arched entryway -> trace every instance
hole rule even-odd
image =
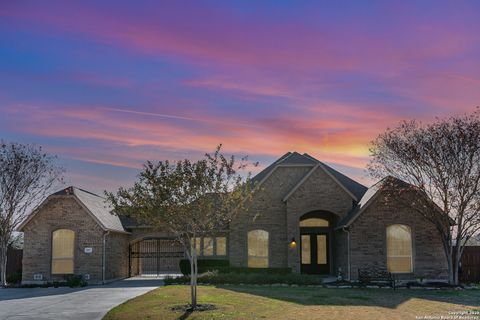
[[[146,237],[130,244],[129,249],[129,275],[132,276],[138,275],[151,276],[157,276],[161,274],[172,273],[180,273],[179,261],[185,257],[184,250],[182,244],[177,240],[171,238],[153,237]]]
[[[333,245],[332,229],[335,219],[334,214],[324,211],[313,211],[302,216],[299,221],[300,239],[300,259],[301,273],[312,274],[330,274],[333,263],[332,259],[333,255],[332,252]]]

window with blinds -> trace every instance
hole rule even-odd
[[[203,255],[206,256],[212,256],[214,253],[214,238],[210,237],[204,237],[203,240]]]
[[[227,250],[227,246],[226,237],[216,237],[216,255],[219,256],[226,256]]]
[[[387,226],[387,263],[388,271],[394,273],[409,273],[413,271],[412,254],[412,243],[411,230],[409,226],[399,224]]]
[[[60,229],[52,232],[52,274],[74,274],[74,250],[75,232],[71,230],[65,229]]]
[[[253,230],[248,232],[248,268],[268,268],[269,264],[269,232],[262,230]]]

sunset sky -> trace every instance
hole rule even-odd
[[[61,163],[66,169],[66,183],[98,192],[131,184],[144,161],[189,158],[196,159],[222,142],[227,153],[249,156],[263,167],[288,151],[307,152],[369,186],[371,182],[364,170],[368,157],[369,142],[385,129],[403,119],[430,121],[434,118],[473,111],[480,102],[480,1],[118,1],[16,1],[0,1],[0,138],[9,141],[40,144],[47,151],[58,155]]]

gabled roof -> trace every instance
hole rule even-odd
[[[288,152],[282,156],[264,169],[259,173],[252,178],[252,182],[256,184],[257,183],[259,183],[264,180],[264,178],[268,176],[275,168],[278,164],[282,163],[285,159],[289,158],[292,154],[291,152]]]
[[[51,195],[43,202],[43,204],[50,200],[51,198],[65,196],[74,196],[98,224],[106,231],[126,232],[119,217],[112,212],[113,209],[106,199],[100,196],[85,190],[72,186],[70,186]],[[18,228],[20,230],[36,215],[42,205],[33,212]]]
[[[316,161],[322,165],[336,180],[353,194],[357,199],[361,199],[363,195],[364,195],[368,188],[336,170],[324,163],[317,160],[311,156],[305,153],[304,156],[308,157]]]
[[[337,171],[324,163],[305,153],[303,155],[297,152],[288,152],[259,173],[251,180],[255,183],[260,183],[274,171],[279,166],[296,166],[294,165],[310,166],[313,168],[320,167],[328,174],[357,201],[363,196],[367,189],[366,187]],[[292,194],[301,184],[308,179],[302,179],[287,195],[285,198]],[[314,169],[313,169],[308,173],[311,174]]]
[[[405,188],[412,187],[409,184],[401,180],[391,176],[387,176],[373,185],[365,192],[363,196],[358,203],[338,224],[337,228],[347,227],[373,202],[379,194],[382,189],[386,186]]]
[[[340,221],[337,228],[346,227],[350,225],[356,218],[373,200],[376,196],[379,189],[380,189],[380,185],[381,181],[375,184],[367,190],[356,206]]]

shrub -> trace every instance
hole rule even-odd
[[[68,276],[66,281],[66,285],[72,288],[75,287],[83,287],[87,285],[86,281],[79,275],[72,275]]]
[[[22,276],[22,272],[20,271],[18,271],[11,274],[10,274],[6,277],[7,283],[12,284],[17,284],[21,282]]]
[[[293,273],[291,268],[248,268],[234,267],[230,267],[225,273],[230,273],[251,274],[269,274],[284,275]]]
[[[234,267],[230,267],[229,260],[211,259],[198,259],[198,273],[200,274],[205,273],[211,271],[216,271],[219,273],[227,273],[256,274],[288,274],[292,273],[291,268],[254,268]],[[188,259],[182,259],[180,262],[180,269],[183,275],[187,276],[190,275],[190,263]]]
[[[229,267],[229,260],[219,259],[198,259],[198,274],[204,273],[210,271],[214,271],[225,272]],[[187,259],[181,259],[180,262],[180,270],[184,276],[190,275],[191,268],[190,267],[190,261]]]
[[[198,284],[211,284],[215,285],[228,284],[285,284],[308,285],[318,285],[322,284],[322,279],[320,276],[290,273],[286,274],[276,273],[268,273],[264,272],[258,273],[245,273],[231,272],[227,273],[207,272],[198,276]],[[188,276],[185,276],[177,278],[171,278],[165,279],[165,284],[182,283],[188,283],[190,280]]]

